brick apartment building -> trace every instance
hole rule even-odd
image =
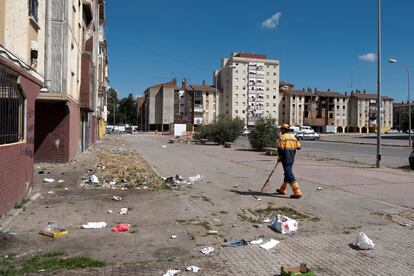
[[[6,0],[0,2],[0,216],[14,207],[16,203],[26,196],[32,185],[34,156],[35,124],[35,102],[44,80],[44,51],[42,47],[45,37],[44,13],[45,7],[45,0],[23,1]]]

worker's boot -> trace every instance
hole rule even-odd
[[[293,192],[293,193],[294,194],[289,197],[294,198],[298,199],[301,198],[302,194],[301,189],[300,191],[299,186],[296,181],[295,183],[290,184],[291,187]]]
[[[279,189],[276,189],[276,193],[284,195],[287,188],[288,182],[284,181],[282,185],[281,185]]]

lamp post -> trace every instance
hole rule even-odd
[[[378,46],[377,59],[377,118],[376,122],[377,126],[377,146],[376,163],[376,167],[379,168],[381,163],[381,0],[378,0],[378,27],[377,42]]]
[[[412,144],[411,127],[411,98],[410,79],[410,73],[408,67],[405,63],[401,62],[397,62],[399,61],[395,59],[389,59],[389,63],[400,63],[405,69],[407,73],[408,79],[408,116],[409,120],[408,124],[409,124],[408,128],[409,134],[409,145],[411,148]]]

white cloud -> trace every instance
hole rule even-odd
[[[374,53],[366,53],[368,54],[361,55],[357,58],[359,58],[359,60],[367,62],[375,62],[376,60],[376,54]]]
[[[282,13],[278,12],[277,12],[269,18],[262,22],[261,26],[263,27],[261,28],[266,28],[273,29],[277,26],[282,15]]]

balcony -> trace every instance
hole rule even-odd
[[[94,112],[94,93],[93,89],[94,85],[92,81],[94,73],[92,65],[92,59],[88,52],[82,53],[81,62],[81,75],[80,98],[80,107],[85,110],[89,112]]]

